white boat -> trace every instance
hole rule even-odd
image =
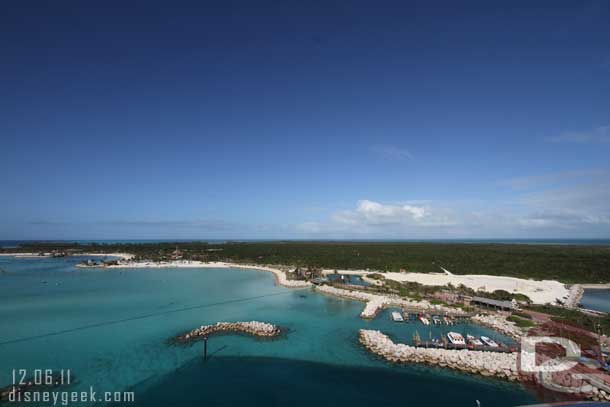
[[[481,341],[483,341],[483,343],[490,347],[494,347],[494,348],[499,346],[497,343],[488,337],[484,336],[481,336]]]
[[[392,312],[391,314],[393,321],[398,322],[403,322],[404,320],[402,316],[399,312]]]
[[[448,338],[451,343],[455,345],[465,345],[465,341],[463,336],[461,334],[454,332],[449,332],[447,335]]]
[[[479,339],[474,336],[470,335],[467,335],[467,342],[475,346],[481,346],[484,344]]]
[[[429,320],[425,317],[424,316],[420,316],[419,318],[421,322],[425,325],[429,325],[430,324]]]

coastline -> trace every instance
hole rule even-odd
[[[28,258],[46,258],[51,257],[51,253],[46,253],[42,255],[38,253],[22,253],[19,252],[15,253],[0,253],[0,257],[7,257]]]
[[[343,298],[365,302],[365,306],[360,316],[365,319],[373,319],[383,309],[388,307],[409,308],[419,309],[423,311],[431,311],[442,312],[457,316],[467,315],[461,309],[432,304],[427,301],[423,301],[407,300],[399,297],[382,295],[337,288],[330,286],[321,285],[315,287],[315,290],[320,293]]]
[[[187,260],[178,260],[166,262],[130,262],[122,264],[103,266],[96,265],[96,266],[77,265],[77,267],[88,268],[128,269],[147,268],[226,268],[249,269],[270,272],[275,276],[275,281],[280,285],[291,288],[307,288],[312,286],[311,282],[294,280],[289,280],[286,276],[285,272],[278,268],[266,266],[224,262],[206,262]]]
[[[134,255],[127,253],[83,253],[71,254],[70,256],[96,257],[118,257],[124,260],[128,260],[133,259]],[[52,257],[52,253],[48,253],[46,252],[42,254],[38,253],[18,252],[10,252],[8,253],[0,253],[0,257],[5,257],[28,258],[47,258]]]
[[[401,282],[414,282],[427,286],[442,286],[450,284],[457,286],[462,284],[470,288],[487,292],[492,292],[496,290],[503,290],[513,293],[520,293],[529,297],[534,304],[554,303],[558,298],[568,308],[576,308],[584,293],[584,289],[610,289],[610,284],[575,284],[568,287],[559,281],[553,280],[540,280],[522,279],[514,277],[486,275],[456,275],[445,269],[443,273],[379,272],[371,270],[322,269],[323,276],[336,273],[358,275],[370,283],[380,285],[379,281],[367,278],[369,274],[379,273],[386,279]],[[304,288],[313,286],[310,282],[298,280],[289,280],[283,269],[287,266],[250,264],[227,262],[209,262],[190,260],[177,260],[160,262],[146,261],[133,261],[134,255],[127,253],[95,253],[85,252],[76,255],[86,257],[116,257],[120,259],[120,263],[115,265],[89,265],[79,264],[75,267],[84,268],[132,269],[143,268],[235,268],[272,272],[278,285],[293,288]],[[0,256],[22,258],[41,258],[50,257],[51,253],[46,253],[42,256],[36,253],[0,253]]]
[[[124,260],[128,260],[133,259],[134,255],[127,253],[79,253],[75,255],[77,256],[96,257],[118,257]]]
[[[543,280],[523,279],[514,277],[487,275],[460,275],[451,273],[446,270],[442,273],[389,272],[381,273],[371,270],[336,270],[339,273],[363,276],[376,273],[383,275],[385,279],[401,282],[413,282],[428,286],[444,286],[450,284],[454,286],[462,285],[478,291],[492,292],[498,290],[502,290],[512,293],[518,293],[526,295],[536,304],[554,303],[558,299],[564,302],[568,300],[570,292],[563,283],[555,280]],[[325,269],[323,274],[333,274],[335,270]]]

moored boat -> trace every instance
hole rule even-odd
[[[494,347],[494,348],[499,346],[497,343],[490,338],[485,336],[481,336],[480,338],[482,342],[486,345],[490,347]]]
[[[450,342],[455,345],[464,345],[466,344],[464,338],[461,334],[454,332],[448,332],[447,336]]]
[[[391,314],[393,321],[398,322],[403,322],[404,320],[403,316],[398,312],[395,311],[391,313]]]
[[[467,335],[467,342],[472,345],[475,346],[482,346],[483,344],[483,342],[479,339],[474,336],[470,335]]]

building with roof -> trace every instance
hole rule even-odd
[[[518,309],[517,303],[514,299],[510,301],[504,301],[492,299],[481,297],[472,297],[470,304],[472,305],[481,306],[508,311],[512,311]]]

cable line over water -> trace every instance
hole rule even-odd
[[[217,306],[225,305],[233,303],[245,302],[270,297],[292,294],[293,290],[287,292],[273,293],[250,297],[234,299],[212,303],[196,305],[169,310],[146,314],[120,319],[95,323],[53,332],[37,335],[13,339],[0,342],[0,346],[29,341],[53,336],[57,336],[65,334],[72,333],[89,329],[107,326],[122,323],[150,318],[164,315]]]

